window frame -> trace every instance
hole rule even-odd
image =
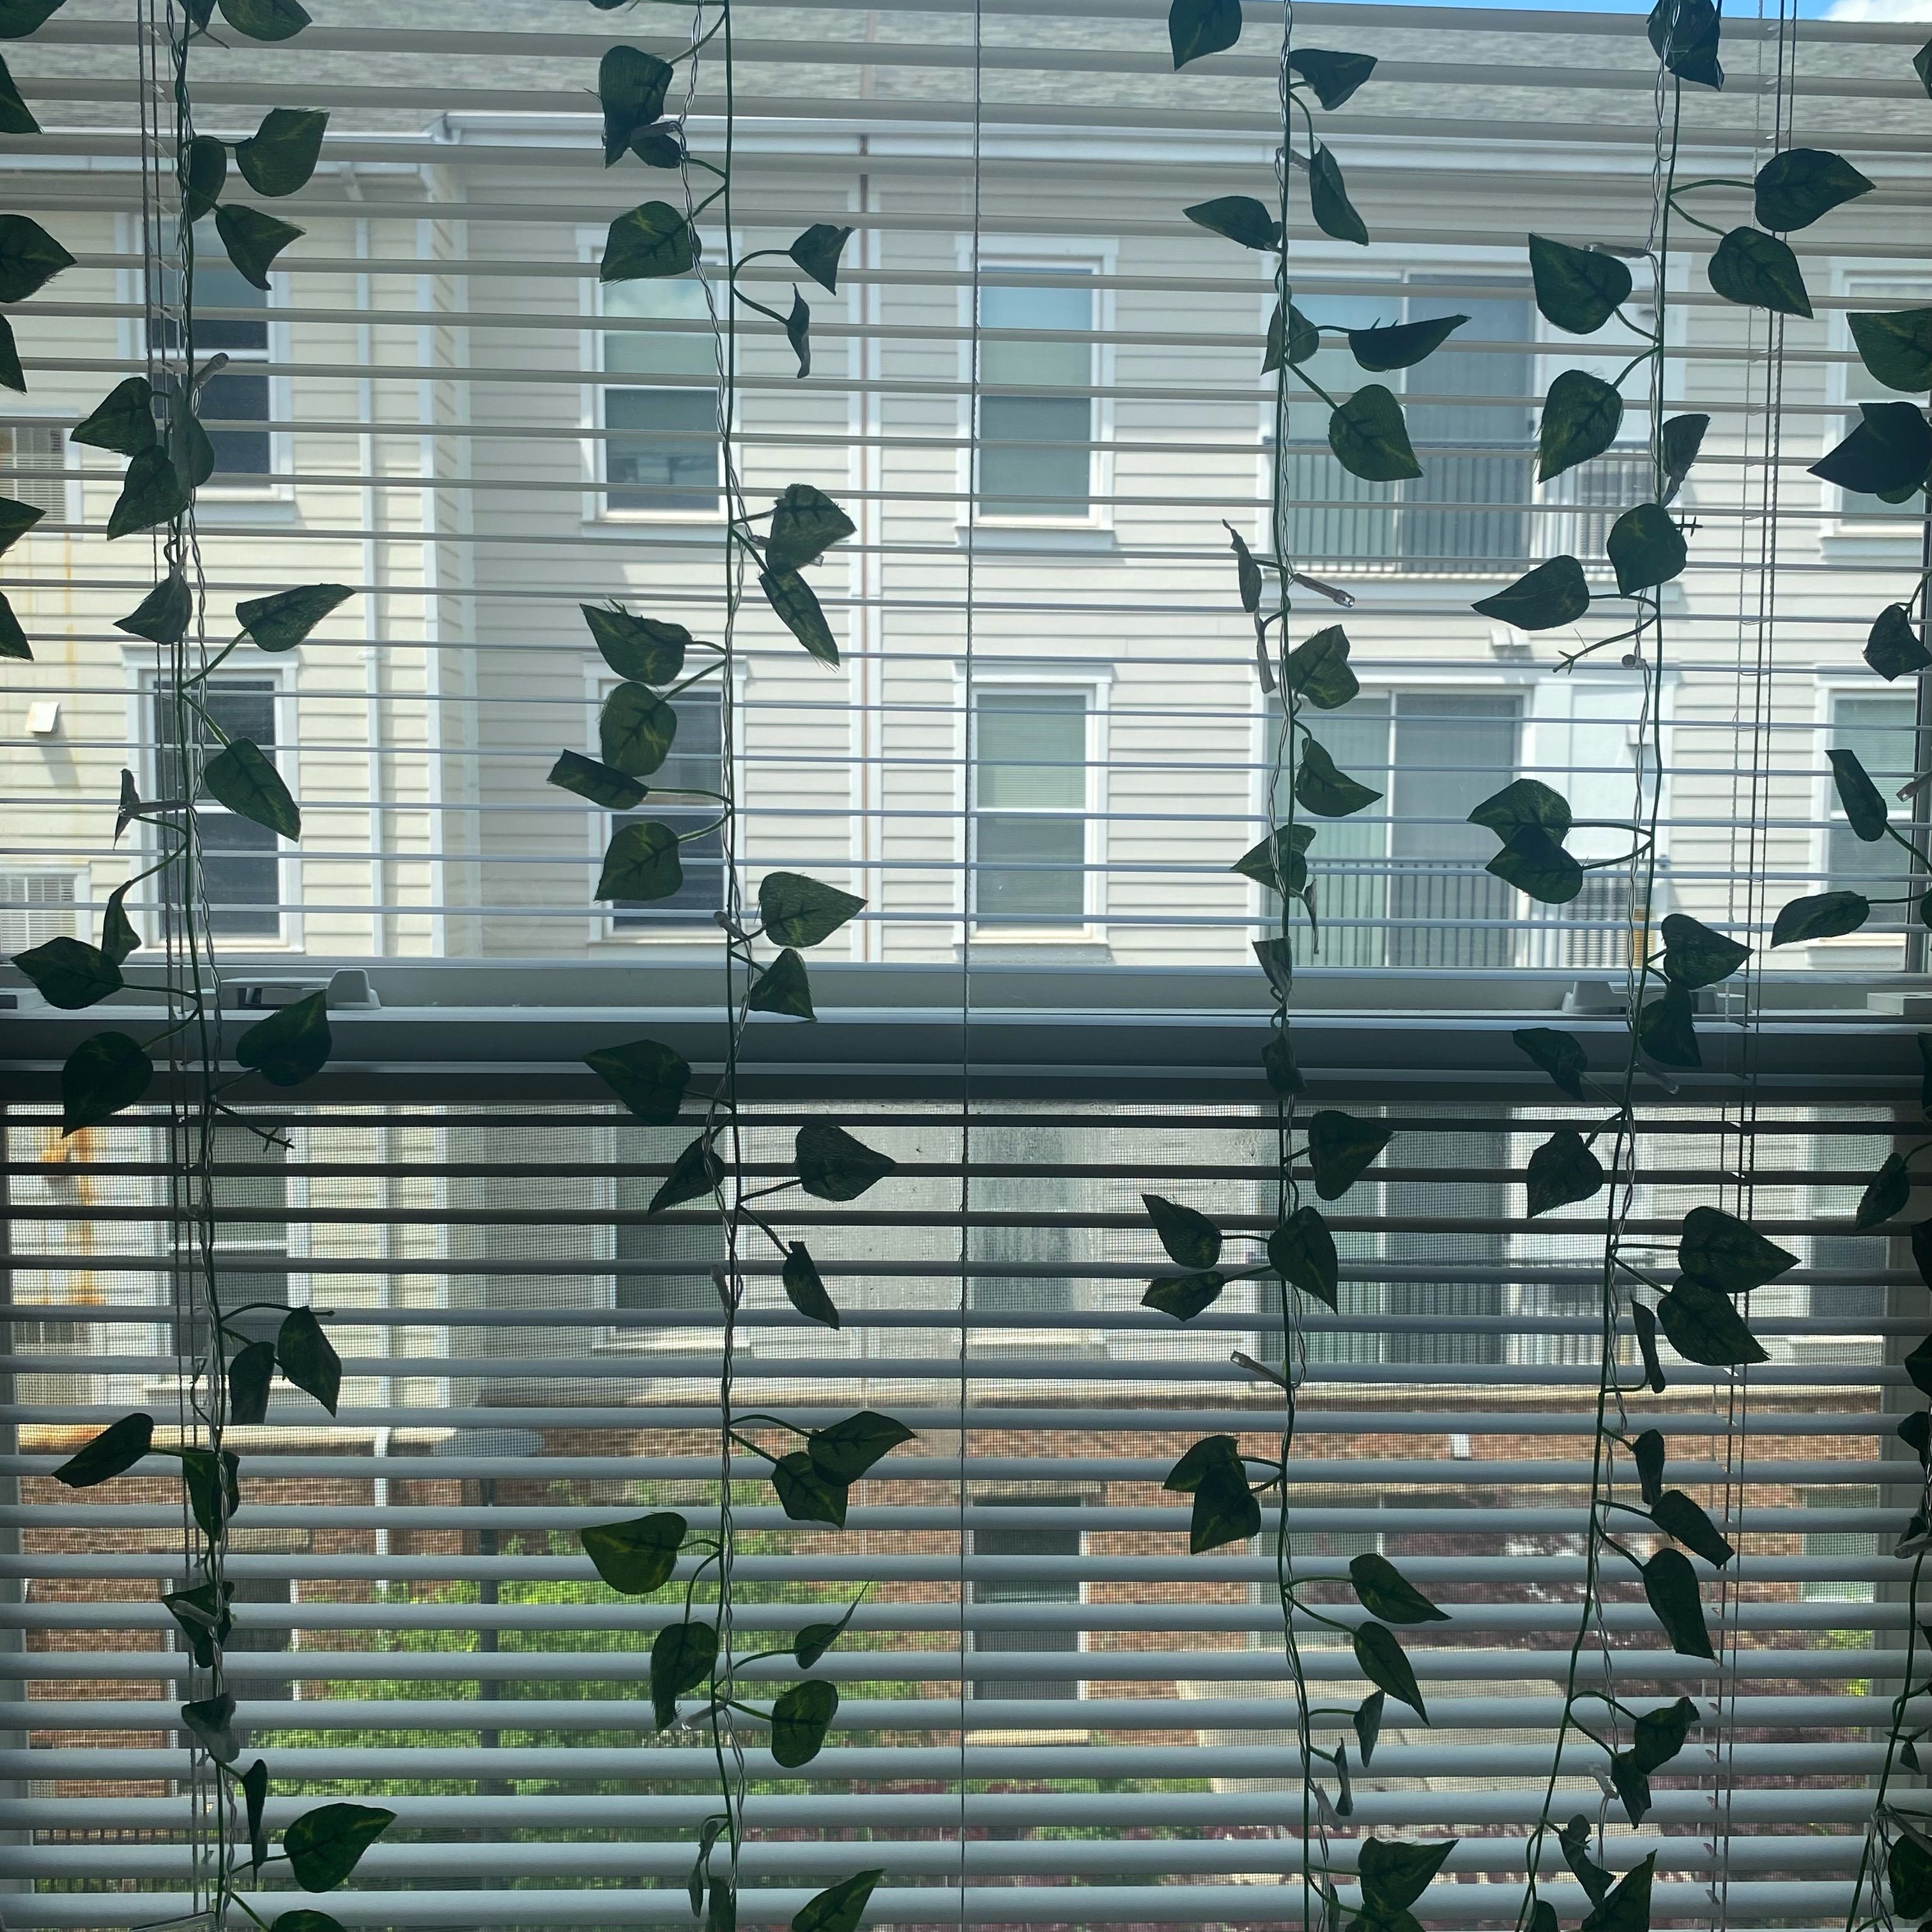
[[[682,528],[722,528],[729,516],[724,488],[726,440],[720,436],[718,490],[711,503],[683,508],[623,508],[611,504],[608,460],[610,435],[605,405],[610,392],[617,388],[671,386],[644,382],[621,382],[614,380],[605,358],[610,333],[601,326],[607,316],[604,286],[595,273],[578,279],[579,316],[590,325],[579,330],[580,401],[578,427],[585,481],[580,519],[586,524],[616,524],[634,529],[664,524]],[[580,230],[578,241],[579,262],[595,268],[601,262],[607,238],[604,230]],[[734,441],[728,453],[742,472],[742,448]],[[742,370],[742,354],[734,368]],[[716,385],[708,392],[716,398]],[[704,236],[708,247],[714,238]]]
[[[956,364],[961,396],[955,419],[961,448],[955,470],[958,502],[955,521],[962,540],[968,531],[1112,532],[1114,528],[1114,398],[1115,355],[1108,338],[1115,330],[1115,292],[1109,284],[1118,268],[1118,242],[1106,238],[989,237],[982,239],[976,262],[972,238],[962,235],[956,242],[956,259],[959,279],[956,317],[960,334]],[[981,506],[974,350],[976,336],[976,299],[987,286],[1000,286],[1000,272],[1023,274],[1053,271],[1084,272],[1093,277],[1090,380],[1095,392],[1090,400],[1088,504],[1084,514],[1068,516],[988,514]]]
[[[302,850],[298,843],[276,838],[272,850],[275,862],[277,934],[214,934],[215,950],[220,954],[300,953],[306,950]],[[292,796],[302,796],[294,668],[277,662],[214,676],[211,689],[243,680],[267,685],[277,732],[272,762]],[[161,675],[155,664],[140,661],[154,654],[152,646],[142,650],[130,644],[123,652],[128,673],[129,746],[139,748],[141,783],[148,796],[157,796],[160,748],[153,735],[154,696]],[[128,876],[158,860],[161,855],[151,828],[144,827]],[[130,916],[146,945],[156,944],[150,914],[130,910]],[[198,811],[232,817],[218,802],[199,801]]]
[[[1922,520],[1913,515],[1910,502],[1869,508],[1840,485],[1824,482],[1820,489],[1827,519],[1822,535],[1826,543],[1910,549],[1916,555],[1922,542]],[[1849,358],[1830,364],[1827,375],[1827,402],[1840,412],[1834,422],[1827,415],[1820,458],[1851,431],[1859,419],[1858,401],[1850,393],[1855,378],[1866,374],[1850,328],[1850,308],[1839,308],[1828,319],[1828,346]],[[1903,264],[1898,273],[1838,268],[1833,275],[1833,292],[1850,303],[1894,307],[1921,307],[1925,298],[1922,274],[1916,281],[1909,266]],[[1918,397],[1880,386],[1874,380],[1875,394],[1862,400],[1919,401]]]
[[[589,943],[592,956],[607,946],[668,946],[689,949],[700,937],[723,944],[723,935],[709,912],[688,920],[670,919],[634,925],[620,924],[616,907],[593,901],[589,921]],[[582,750],[593,759],[599,756],[598,721],[604,700],[623,682],[591,650],[584,662],[586,720]],[[585,811],[588,890],[593,892],[607,846],[619,818],[626,815],[592,806]],[[748,667],[735,660],[728,673],[733,678],[729,723],[733,761],[741,768],[746,755],[745,689]],[[723,694],[715,680],[707,682],[722,704]],[[744,875],[745,858],[737,854],[737,868],[741,880]]]
[[[1822,892],[1834,890],[1831,862],[1832,833],[1834,826],[1846,824],[1826,754],[1835,728],[1837,706],[1840,698],[1895,700],[1910,717],[1913,716],[1913,694],[1859,677],[1849,667],[1820,672],[1815,680],[1812,752],[1814,765],[1809,791],[1812,826],[1806,842],[1813,884],[1808,890]],[[1900,906],[1898,926],[1865,927],[1847,934],[1798,942],[1805,957],[1870,950],[1874,946],[1904,950],[1911,932],[1910,907]],[[1900,848],[1900,850],[1908,882],[1910,862]]]
[[[955,946],[1046,947],[1106,944],[1107,782],[1112,666],[1099,665],[1077,670],[1029,670],[1018,663],[987,670],[975,665],[969,682],[963,663],[956,666],[954,711],[961,721],[962,748],[952,801],[952,856],[962,887],[952,930]],[[988,924],[978,917],[971,868],[976,846],[978,698],[988,689],[1004,695],[1084,696],[1085,702],[1085,796],[1080,810],[1086,830],[1083,840],[1082,913],[1080,919],[1052,925]]]

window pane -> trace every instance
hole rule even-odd
[[[1366,482],[1344,470],[1326,442],[1327,406],[1311,392],[1292,405],[1284,464],[1286,497],[1289,504],[1288,544],[1293,558],[1304,563],[1372,562],[1396,555],[1397,485]],[[1324,330],[1367,327],[1402,320],[1402,298],[1399,289],[1382,296],[1296,296],[1295,306],[1308,320]],[[1354,389],[1364,380],[1341,335],[1324,334],[1322,348],[1304,366],[1312,381],[1332,394]],[[1381,379],[1399,390],[1402,380],[1398,373]]]
[[[1914,734],[1912,701],[1909,696],[1841,696],[1834,702],[1828,747],[1853,751],[1887,801],[1912,773]],[[1896,897],[1908,890],[1910,862],[1903,848],[1888,838],[1868,842],[1859,839],[1846,822],[1834,788],[1830,805],[1827,862],[1831,888],[1859,891],[1876,897]],[[1875,905],[1868,929],[1901,929],[1910,908],[1903,904]]]
[[[717,1312],[720,1304],[710,1272],[725,1258],[722,1225],[708,1220],[694,1226],[668,1226],[662,1222],[619,1223],[614,1249],[620,1262],[651,1265],[652,1272],[620,1272],[615,1278],[614,1305],[621,1310]],[[619,1162],[662,1163],[673,1160],[689,1140],[688,1131],[676,1127],[616,1129],[614,1156]],[[616,1184],[616,1205],[620,1212],[642,1213],[661,1183],[661,1176],[620,1176]],[[640,1344],[647,1342],[654,1330],[631,1330],[626,1339]]]
[[[276,747],[275,686],[266,680],[218,680],[204,688],[200,700],[202,708],[226,736],[246,738],[272,756]],[[174,745],[178,722],[170,686],[159,684],[153,688],[152,724],[158,796],[178,796],[184,785]],[[202,752],[212,754],[219,743],[200,715],[189,710],[184,718]]]
[[[974,910],[981,922],[1030,924],[1078,922],[1084,914],[1084,824],[1082,819],[1048,814],[981,814],[975,823],[979,857],[974,884]]]
[[[616,389],[604,393],[606,425],[610,433],[604,448],[608,505],[617,509],[670,509],[704,512],[713,508],[722,476],[716,395],[712,390]]]
[[[1069,1183],[1026,1174],[975,1177],[970,1203],[975,1216],[1012,1216],[1013,1220],[968,1224],[968,1258],[981,1265],[1006,1264],[1028,1271],[1009,1276],[973,1274],[967,1280],[968,1306],[980,1312],[1018,1315],[1071,1311],[1074,1304],[1071,1274],[1048,1275],[1040,1270],[1057,1264],[1071,1269],[1075,1258],[1073,1230],[1066,1226],[1028,1227],[1017,1224],[1026,1214],[1065,1210],[1076,1205]],[[1018,1166],[1048,1174],[1076,1157],[1077,1136],[1049,1126],[988,1126],[975,1131],[977,1157],[989,1165]],[[1049,1331],[1027,1338],[1029,1348],[1067,1338]]]
[[[610,319],[650,322],[688,322],[689,330],[602,331],[604,368],[614,374],[698,377],[715,388],[718,364],[704,289],[694,279],[647,280],[611,286],[603,291],[604,314]]]
[[[688,788],[716,791],[722,789],[721,707],[716,692],[695,691],[673,701],[678,724],[673,752],[650,782],[653,797],[649,809],[612,818],[610,830],[632,822],[658,822],[681,834],[699,832],[680,845],[682,883],[675,895],[649,902],[620,901],[614,905],[614,925],[620,930],[666,924],[686,926],[709,920],[724,902],[722,829],[712,826],[719,808],[710,801],[693,800],[684,803],[659,801],[656,794]]]
[[[1321,819],[1307,857],[1321,928],[1321,960],[1326,965],[1376,968],[1384,964],[1384,920],[1387,895],[1388,831],[1383,803],[1344,819]],[[1386,794],[1389,786],[1390,706],[1388,697],[1363,694],[1336,712],[1302,712],[1313,739],[1328,751],[1340,768],[1364,784]],[[1286,823],[1292,802],[1285,784],[1277,790],[1276,821]],[[1309,814],[1294,807],[1297,819],[1309,823]]]
[[[261,428],[210,428],[208,431],[214,454],[216,482],[225,478],[260,478],[268,476],[272,469],[270,433],[266,426],[270,412],[270,388],[268,375],[245,368],[232,368],[209,379],[202,390],[201,415],[206,424],[260,424]]]
[[[981,325],[988,330],[1022,329],[1066,332],[1060,340],[1047,333],[1028,339],[982,340],[980,348],[981,386],[980,483],[983,509],[992,516],[1084,517],[1090,503],[1094,406],[1090,398],[997,394],[1002,386],[1085,388],[1094,381],[1094,348],[1086,337],[1095,322],[1092,290],[1018,281],[981,289]],[[1018,443],[1066,446],[1060,448],[1000,447]]]
[[[1077,1604],[1081,1600],[1077,1566],[1082,1538],[1076,1525],[976,1529],[974,1533],[974,1552],[979,1556],[1064,1558],[1068,1562],[1064,1577],[976,1581],[972,1587],[974,1601],[985,1604]],[[1078,1632],[1070,1628],[1008,1628],[976,1631],[973,1646],[976,1651],[1060,1654],[1078,1652]],[[979,1679],[972,1688],[974,1696],[993,1699],[1073,1700],[1078,1695],[1077,1680],[1028,1678]],[[1009,1506],[1043,1508],[1066,1504],[1064,1498],[1016,1499]]]
[[[1083,694],[984,694],[977,699],[977,802],[982,807],[1082,809],[1086,800],[1086,700]]]

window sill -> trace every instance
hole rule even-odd
[[[211,489],[205,486],[196,497],[196,515],[219,526],[270,518],[278,523],[294,524],[297,520],[297,507],[292,493],[280,489]]]
[[[1114,962],[1110,945],[1088,930],[1076,929],[1032,932],[1007,930],[983,935],[975,932],[967,941],[955,944],[955,958],[982,965],[1057,964],[1107,966]]]
[[[960,548],[1018,553],[1030,551],[1064,554],[1070,551],[1111,555],[1120,549],[1114,530],[1084,521],[1027,520],[1004,523],[982,520],[975,524],[960,524],[956,526],[956,540]]]

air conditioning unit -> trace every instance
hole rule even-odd
[[[0,956],[8,956],[60,936],[79,937],[77,906],[80,875],[71,871],[25,870],[0,872]]]

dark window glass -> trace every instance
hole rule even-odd
[[[716,800],[695,796],[681,802],[674,795],[684,789],[715,793],[722,790],[722,708],[716,692],[698,690],[684,694],[672,702],[679,722],[672,753],[650,781],[652,794],[648,809],[614,818],[611,829],[632,822],[653,821],[668,825],[684,838],[679,851],[683,881],[676,894],[647,902],[615,902],[613,923],[620,929],[706,922],[724,904],[723,841]]]
[[[1085,917],[1087,699],[1082,693],[982,693],[975,700],[972,907],[977,922],[1033,926],[1080,924]]]
[[[979,472],[981,509],[995,518],[1084,518],[1090,513],[1094,404],[1089,395],[1038,394],[1041,388],[1088,390],[1093,383],[1094,290],[1089,286],[1055,286],[1042,278],[983,286],[979,299],[982,330],[1038,332],[1025,334],[988,334],[981,340]]]
[[[202,877],[212,930],[217,938],[276,937],[280,931],[280,880],[278,835],[217,805],[203,794],[199,815],[202,844]],[[201,704],[228,737],[248,739],[273,759],[277,742],[275,686],[268,680],[215,680],[202,690]],[[220,744],[204,719],[190,712],[179,719],[168,686],[154,687],[152,714],[155,746],[156,795],[164,799],[179,797],[184,787],[175,742],[182,722],[194,734],[205,757],[214,754]],[[178,890],[170,884],[164,896],[172,898]]]
[[[976,1580],[973,1587],[973,1600],[978,1605],[1076,1605],[1081,1601],[1078,1560],[1082,1551],[1082,1532],[1076,1520],[1063,1525],[986,1528],[974,1531],[974,1552],[979,1556],[1065,1559],[1064,1570],[1055,1575],[1006,1581]],[[1071,1654],[1079,1652],[1079,1634],[1076,1628],[1022,1625],[975,1631],[973,1647],[978,1652]],[[972,1694],[980,1699],[1073,1700],[1079,1691],[1076,1678],[1021,1678],[978,1679]],[[1039,1501],[1015,1499],[1006,1507],[1078,1508],[1073,1498],[1047,1497]]]
[[[710,1271],[726,1257],[722,1228],[717,1220],[708,1218],[699,1224],[671,1226],[658,1221],[620,1222],[614,1249],[619,1262],[639,1265],[637,1271],[622,1270],[615,1276],[614,1305],[621,1310],[718,1312],[721,1304]],[[676,1158],[692,1138],[688,1127],[622,1127],[616,1130],[616,1159],[620,1162],[668,1163]],[[616,1184],[616,1204],[620,1211],[644,1211],[662,1181],[661,1175],[620,1177]],[[632,1331],[628,1338],[645,1342],[652,1331]]]

